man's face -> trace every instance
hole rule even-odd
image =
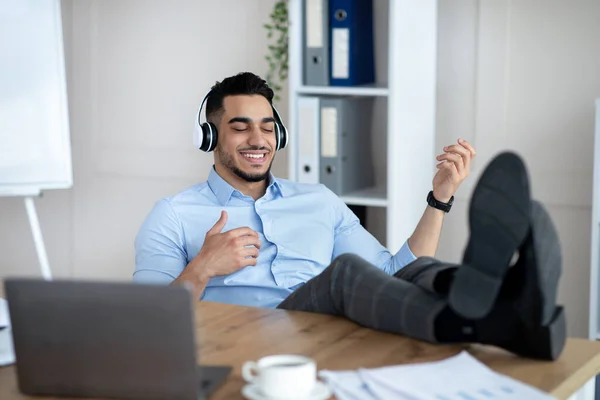
[[[225,97],[223,102],[224,110],[218,129],[218,140],[215,152],[215,162],[240,178],[248,182],[258,182],[267,178],[273,161],[276,144],[273,114],[272,108],[267,99],[259,95],[237,95]]]

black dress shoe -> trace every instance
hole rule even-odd
[[[480,322],[480,331],[485,334],[487,341],[519,354],[536,358],[555,360],[563,350],[566,338],[566,322],[563,307],[556,304],[557,290],[562,268],[562,259],[559,239],[554,224],[542,204],[532,200],[531,229],[524,244],[520,248],[517,263],[509,270],[498,300],[498,308],[489,315],[487,328],[483,326],[485,321]],[[493,326],[491,320],[495,320],[495,325],[509,327],[514,335],[492,334]]]
[[[557,292],[562,266],[560,243],[554,224],[542,204],[529,198],[529,189],[523,163],[515,155],[501,155],[490,163],[479,182],[472,199],[470,213],[471,236],[464,256],[465,264],[458,267],[450,284],[448,305],[435,319],[436,339],[441,343],[472,342],[498,346],[519,355],[546,360],[556,360],[563,350],[566,338],[566,321],[563,307],[556,304]],[[517,257],[511,267],[513,256]]]
[[[521,158],[513,153],[507,152],[498,155],[489,163],[477,183],[470,202],[469,215],[470,236],[463,257],[462,266],[455,272],[449,295],[450,306],[458,315],[471,319],[483,318],[491,311],[497,298],[512,258],[525,239],[529,230],[530,212],[530,191],[527,170]]]

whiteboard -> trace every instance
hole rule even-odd
[[[72,186],[72,168],[63,42],[60,0],[0,0],[0,195],[30,195],[48,189],[64,189]]]

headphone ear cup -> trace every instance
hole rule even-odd
[[[275,152],[276,151],[280,150],[281,142],[281,130],[279,125],[276,121],[274,124],[274,130],[276,142]]]
[[[275,123],[276,128],[277,146],[277,150],[281,150],[287,146],[288,139],[287,130],[285,126],[283,124],[279,123]]]
[[[288,140],[288,133],[286,128],[281,119],[281,117],[273,104],[271,105],[275,119],[274,127],[276,138],[276,151],[280,150],[286,147]]]
[[[199,149],[206,152],[212,152],[216,146],[217,142],[217,137],[218,135],[216,126],[213,123],[207,122],[201,125],[202,134],[203,136],[202,144]]]

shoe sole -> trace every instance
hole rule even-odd
[[[532,256],[535,269],[535,284],[537,284],[535,291],[538,303],[537,305],[540,309],[540,321],[535,322],[544,325],[549,324],[554,314],[556,306],[558,285],[561,273],[562,265],[562,257],[559,238],[555,227],[548,213],[542,204],[533,199],[532,204],[531,230],[533,238],[533,249]]]
[[[564,348],[566,341],[566,319],[563,307],[561,306],[556,306],[551,320],[547,326],[543,326],[540,331],[541,334],[535,344],[531,344],[535,346],[537,351],[532,355],[538,358],[552,360],[557,360]]]
[[[458,314],[466,318],[475,319],[482,318],[491,311],[513,256],[529,231],[530,209],[531,205],[529,183],[526,167],[520,157],[513,153],[507,152],[498,155],[489,163],[479,180],[472,195],[469,211],[470,237],[463,258],[463,264],[456,272],[449,296],[450,307]]]

